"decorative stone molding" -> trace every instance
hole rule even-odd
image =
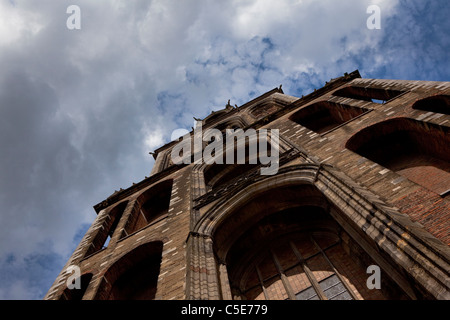
[[[411,221],[409,217],[396,211],[368,191],[352,182],[349,178],[335,172],[329,168],[315,164],[303,164],[280,169],[276,176],[259,176],[242,186],[240,191],[232,196],[223,194],[220,201],[213,205],[197,222],[192,230],[196,236],[188,238],[189,253],[188,262],[188,283],[186,296],[191,299],[222,299],[220,279],[218,272],[219,265],[213,249],[214,233],[221,221],[236,209],[253,194],[266,190],[288,185],[303,184],[313,185],[342,213],[330,212],[333,217],[351,237],[355,238],[365,251],[384,269],[388,269],[391,276],[410,298],[415,299],[423,287],[437,299],[450,299],[449,276],[449,250],[445,245],[430,247],[426,238],[433,238],[423,231],[416,232],[420,227]],[[440,248],[438,253],[436,247]]]

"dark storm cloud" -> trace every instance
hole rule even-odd
[[[8,240],[9,232],[14,230],[18,221],[32,221],[42,226],[49,221],[41,221],[41,210],[51,205],[51,201],[57,200],[54,190],[68,187],[66,177],[79,169],[79,160],[80,156],[70,143],[70,134],[73,129],[73,124],[60,113],[58,99],[53,89],[46,83],[38,79],[34,79],[24,73],[4,73],[0,85],[0,141],[2,152],[0,159],[0,174],[1,180],[2,208],[9,208],[2,213],[2,227],[6,229],[1,236]],[[47,199],[42,197],[43,191],[47,195],[54,195],[55,199]]]
[[[30,264],[42,254],[50,248],[49,244],[41,248],[47,234],[62,235],[66,231],[58,229],[66,219],[64,212],[71,213],[65,205],[72,205],[73,187],[77,185],[76,173],[80,170],[80,153],[70,144],[70,137],[74,127],[73,123],[61,114],[59,101],[53,89],[44,81],[34,78],[23,72],[4,73],[0,82],[0,144],[1,148],[0,163],[0,200],[1,210],[0,223],[1,227],[0,240],[2,257],[6,254],[15,259],[15,264],[19,264],[30,272],[19,277],[23,281],[37,277],[35,272],[41,268],[34,269]],[[8,293],[0,291],[0,297],[20,298],[20,294],[26,294],[21,298],[33,298],[37,288],[22,291],[9,277],[9,281],[2,281],[2,288],[7,287],[9,283],[12,287],[8,289]],[[0,264],[0,270],[11,264]],[[56,256],[55,253],[48,252],[44,254]],[[16,272],[22,268],[14,267]],[[60,190],[68,190],[62,194]]]
[[[84,37],[80,34],[70,33],[64,25],[67,17],[64,4],[44,0],[38,7],[35,2],[19,2],[10,14],[19,20],[18,26],[26,26],[15,35],[12,28],[8,36],[15,40],[3,45],[0,51],[0,168],[0,227],[0,272],[5,278],[0,287],[0,299],[29,299],[42,298],[65,260],[79,240],[79,232],[84,233],[89,222],[96,218],[92,206],[114,192],[114,188],[126,187],[134,179],[141,179],[151,171],[151,157],[143,159],[144,147],[137,136],[141,133],[141,118],[150,112],[145,95],[135,91],[152,92],[149,79],[137,72],[131,76],[117,67],[118,62],[124,61],[125,49],[109,41],[101,22],[90,23],[97,32],[87,32]],[[100,16],[100,8],[85,5],[84,9]],[[7,16],[1,27],[8,26]],[[8,42],[4,36],[0,41]]]

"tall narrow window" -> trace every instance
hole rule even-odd
[[[384,284],[380,290],[370,290],[366,284],[366,268],[374,263],[375,258],[359,245],[360,238],[357,231],[353,234],[358,238],[351,237],[335,217],[344,217],[343,211],[328,200],[318,188],[303,181],[296,184],[289,177],[282,185],[274,186],[275,179],[271,179],[265,184],[260,181],[244,189],[228,202],[231,208],[227,210],[224,205],[217,209],[218,216],[212,215],[219,222],[210,228],[214,230],[211,236],[212,254],[220,264],[218,269],[222,296],[238,300],[279,300],[316,299],[327,300],[368,299],[372,300],[385,299],[385,293],[389,297],[404,297],[397,284],[388,277],[383,277]],[[208,228],[211,224],[208,219],[202,227]]]
[[[225,258],[230,290],[234,299],[261,300],[295,300],[312,299],[329,300],[384,299],[382,292],[370,292],[364,283],[359,283],[354,279],[365,277],[365,270],[357,263],[361,262],[349,256],[341,239],[342,234],[337,223],[332,218],[327,209],[320,206],[305,204],[297,206],[293,205],[296,201],[301,202],[307,199],[309,203],[316,201],[320,204],[321,198],[314,189],[307,187],[295,188],[291,186],[274,191],[267,191],[248,202],[219,227],[214,236],[214,242],[217,255]],[[229,227],[243,224],[241,229],[237,228],[230,234]],[[298,193],[299,188],[304,194]],[[248,212],[255,212],[250,216]]]
[[[152,187],[137,198],[135,206],[132,213],[129,218],[123,232],[122,237],[129,235],[141,229],[166,217],[169,209],[173,180],[169,179],[158,184]]]
[[[110,210],[101,228],[97,229],[97,232],[86,253],[85,256],[86,257],[93,254],[106,247],[107,247],[113,235],[127,205],[129,201],[125,201],[117,205]]]

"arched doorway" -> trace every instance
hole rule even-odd
[[[216,199],[200,198],[195,207],[195,215],[187,242],[188,258],[186,296],[190,299],[221,299],[258,298],[270,277],[286,275],[285,268],[275,268],[277,273],[268,274],[267,279],[263,277],[261,289],[257,295],[248,296],[250,273],[256,279],[256,266],[266,258],[258,253],[274,251],[277,257],[286,253],[282,250],[277,253],[278,245],[293,248],[290,242],[307,241],[319,243],[321,257],[328,259],[338,272],[355,287],[361,298],[375,298],[362,292],[368,278],[367,267],[374,265],[381,269],[381,294],[388,299],[411,299],[440,298],[445,290],[445,261],[422,239],[423,235],[415,232],[414,223],[407,217],[376,198],[366,189],[353,183],[350,179],[335,171],[316,164],[311,163],[282,167],[275,176],[249,176],[243,177],[235,188],[218,193]],[[342,251],[334,252],[329,250],[334,243],[327,245],[326,241],[335,241],[348,256],[343,261],[352,261],[350,268],[343,266],[333,256],[343,256]],[[264,219],[276,219],[270,226],[285,226],[274,229],[278,231],[262,235],[257,233],[264,228]],[[302,257],[298,262],[306,259],[306,264],[311,270],[320,272],[325,270],[315,270],[308,263],[309,256],[299,250],[307,244],[301,243],[296,246]],[[412,275],[409,271],[411,266],[421,271]],[[297,258],[294,249],[286,260]],[[303,291],[301,290],[288,296],[292,298]],[[361,267],[355,274],[352,270],[357,266]],[[322,278],[315,277],[319,285]],[[299,266],[287,265],[287,269]],[[275,246],[269,250],[268,244]]]
[[[213,235],[215,252],[226,265],[230,288],[233,299],[297,300],[321,299],[326,300],[385,299],[381,291],[368,289],[365,282],[367,276],[362,262],[350,256],[348,245],[341,239],[344,232],[330,214],[331,207],[324,197],[313,185],[299,185],[273,189],[261,193],[250,201],[244,204],[218,226]]]

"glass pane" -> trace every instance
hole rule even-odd
[[[351,300],[351,297],[345,287],[340,280],[336,275],[333,275],[321,281],[319,284],[328,299],[333,300]]]
[[[319,300],[317,294],[312,286],[302,291],[297,294],[296,295],[297,300]]]

